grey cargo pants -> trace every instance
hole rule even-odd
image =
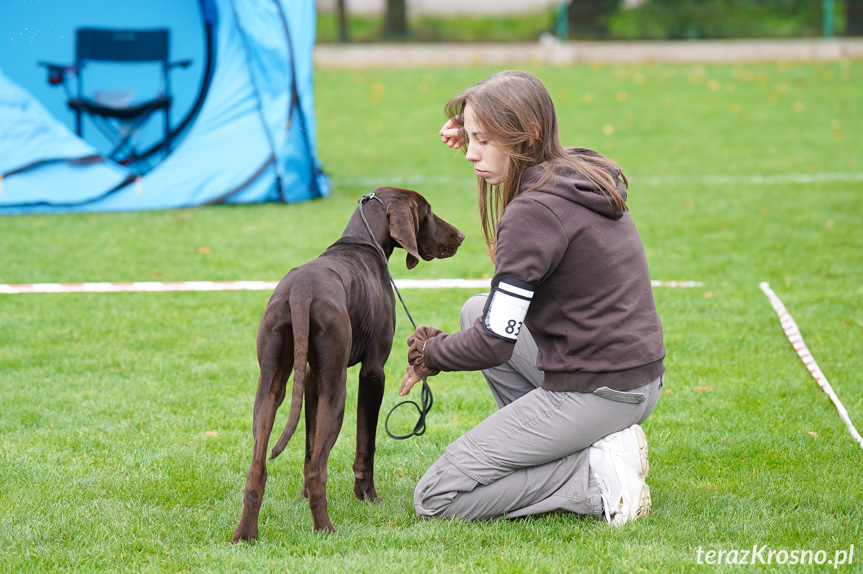
[[[482,372],[500,409],[451,444],[420,480],[413,496],[418,516],[474,520],[508,518],[558,511],[602,517],[602,507],[598,486],[589,468],[589,447],[600,438],[644,421],[656,405],[662,385],[662,378],[625,393],[603,388],[593,393],[553,392],[539,388],[543,375],[535,365],[536,345],[526,328],[520,333],[512,359],[501,366]],[[481,315],[487,295],[471,296],[461,311],[461,329],[467,329]]]

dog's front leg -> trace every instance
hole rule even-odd
[[[379,413],[384,393],[385,383],[385,374],[381,365],[368,366],[364,363],[359,376],[359,382],[357,412],[357,436],[355,461],[353,467],[355,479],[354,490],[355,496],[361,500],[367,499],[373,501],[379,500],[374,483],[374,458],[376,447],[376,431]]]

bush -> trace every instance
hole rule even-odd
[[[397,40],[407,42],[535,42],[544,33],[554,33],[556,13],[548,11],[539,13],[496,16],[481,16],[452,18],[435,16],[408,16],[408,37]],[[348,19],[349,41],[359,43],[378,42],[390,40],[382,32],[384,24],[383,15],[377,16],[349,15]],[[337,14],[323,12],[318,14],[317,27],[317,41],[321,43],[339,42]]]
[[[621,8],[622,0],[571,0],[568,9],[569,38],[603,38],[609,36],[610,29],[609,24],[611,17]]]
[[[686,0],[652,0],[636,9],[620,9],[610,18],[609,25],[612,36],[620,38],[669,39],[693,39],[714,38],[819,36],[822,32],[822,2],[812,0]],[[836,2],[837,29],[842,29],[843,10],[840,2]]]
[[[571,0],[568,7],[569,39],[668,39],[813,37],[822,35],[822,0],[650,0],[637,9],[625,9],[622,0]],[[541,13],[466,17],[408,16],[408,37],[397,40],[411,42],[534,42],[543,34],[555,34],[558,11],[549,10]],[[360,43],[393,40],[383,35],[384,14],[374,16],[352,15],[348,13],[349,41]],[[856,18],[847,15],[846,4],[859,11],[863,0],[835,0],[835,25],[837,34],[846,31],[846,19],[850,20],[847,34],[861,34],[854,25],[863,30],[863,15]],[[316,36],[321,43],[339,42],[338,21],[335,13],[319,13]]]

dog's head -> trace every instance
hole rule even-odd
[[[463,241],[465,236],[460,230],[434,214],[428,201],[417,192],[405,189],[390,187],[380,187],[373,192],[385,202],[390,236],[396,243],[407,251],[406,264],[408,269],[413,269],[421,259],[428,261],[436,258],[440,259],[453,256]]]

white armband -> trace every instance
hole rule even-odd
[[[515,342],[519,333],[535,290],[534,285],[510,276],[502,276],[492,287],[484,312],[484,326],[489,333],[499,338]]]

